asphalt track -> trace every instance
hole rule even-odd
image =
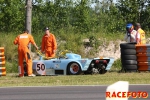
[[[51,86],[49,87],[1,87],[0,90],[0,100],[105,100],[105,93],[107,86]],[[149,93],[149,97],[147,99],[143,99],[139,98],[140,99],[134,99],[130,98],[127,100],[150,100],[150,85],[130,85],[129,87],[129,91],[145,91]]]

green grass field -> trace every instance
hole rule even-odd
[[[83,39],[89,39],[90,37],[94,37],[95,39],[94,43],[99,46],[100,45],[103,43],[104,37],[107,41],[108,42],[112,40],[117,40],[117,38],[122,39],[123,38],[123,34],[118,33],[114,34],[95,33],[80,34],[78,33],[66,33],[63,31],[62,31],[58,33],[53,32],[51,33],[55,34],[57,40],[58,46],[57,53],[63,50],[67,50],[66,49],[78,54],[80,54],[83,58],[86,57],[93,57],[95,53],[96,49],[96,47],[94,47],[94,48],[90,53],[86,54],[85,55],[84,48],[85,50],[83,43]],[[18,57],[17,46],[14,45],[13,42],[16,36],[20,34],[20,32],[18,32],[13,33],[0,33],[2,38],[0,38],[0,47],[4,47],[5,49],[5,54],[6,64],[7,72],[10,73],[14,73],[18,72],[17,65],[18,67],[17,60],[18,62]],[[44,33],[44,32],[42,33],[32,33],[33,36],[35,41],[40,48],[40,46],[42,37]],[[32,45],[32,52],[35,52],[35,47],[34,49]],[[102,39],[101,40],[97,41],[98,39]],[[117,34],[117,37],[116,36]]]
[[[126,73],[108,72],[106,74],[100,75],[101,74],[93,75],[86,75],[66,76],[67,75],[61,76],[45,76],[29,77],[25,77],[19,78],[21,77],[16,77],[17,73],[13,74],[7,74],[7,76],[2,76],[0,79],[1,79],[0,83],[0,87],[20,86],[58,86],[75,85],[109,85],[118,81],[129,81],[130,84],[150,84],[150,81],[149,72],[145,72],[137,73],[139,72]]]
[[[32,77],[28,77],[20,78],[15,76],[18,75],[18,71],[17,66],[18,66],[17,61],[17,46],[13,45],[13,41],[18,34],[16,33],[1,33],[0,43],[0,47],[5,47],[6,67],[7,72],[7,76],[1,76],[0,79],[0,87],[15,86],[47,86],[74,85],[108,85],[113,83],[117,81],[129,81],[130,84],[150,84],[150,81],[149,72],[135,73],[137,72],[131,73],[117,73],[120,69],[121,68],[121,64],[120,59],[116,61],[115,62],[112,67],[111,71],[103,75],[87,75],[67,76],[44,76]],[[68,34],[61,32],[63,33],[58,34],[58,33],[55,34],[57,38],[59,44],[58,50],[65,50],[67,49],[79,54],[81,54],[84,58],[85,56],[82,50],[83,46],[82,40],[86,38],[91,38],[89,37],[93,36],[97,39],[102,38],[100,39],[106,38],[107,40],[108,41],[113,40],[122,39],[124,35],[122,34],[108,34],[98,33],[92,34],[94,33],[88,34]],[[37,33],[38,34],[33,34],[35,40],[38,45],[40,46],[41,40],[41,38],[43,34]],[[66,43],[61,43],[61,41],[66,41]],[[89,54],[88,57],[89,57],[93,54]],[[36,50],[32,49],[33,52],[36,52],[34,51]]]

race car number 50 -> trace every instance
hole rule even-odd
[[[37,62],[36,69],[37,73],[41,75],[45,75],[46,73],[45,74],[46,70],[46,67],[44,63],[40,62],[38,64]]]

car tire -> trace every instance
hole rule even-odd
[[[129,70],[137,70],[138,68],[138,66],[136,65],[122,65],[124,69]]]
[[[122,64],[125,65],[137,65],[137,61],[135,60],[121,60]]]
[[[99,71],[99,74],[105,74],[107,72],[106,67],[103,63],[103,67],[102,65],[103,68]]]
[[[27,63],[25,62],[23,62],[24,72],[24,76],[28,76],[27,69]]]
[[[121,55],[121,59],[124,60],[137,60],[137,56],[135,55]]]
[[[79,75],[81,72],[81,68],[79,64],[75,62],[71,62],[73,63],[68,64],[67,69],[68,74],[71,75]]]
[[[136,50],[134,49],[121,49],[120,52],[121,50],[121,55],[136,55]]]
[[[135,49],[136,48],[135,44],[137,43],[121,43],[120,46],[120,48],[125,49]]]
[[[104,74],[108,71],[106,70],[100,70],[99,74],[100,72],[100,74]]]

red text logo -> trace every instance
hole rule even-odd
[[[143,92],[139,91],[140,92],[106,92],[106,98],[148,98],[148,93],[147,92]]]

